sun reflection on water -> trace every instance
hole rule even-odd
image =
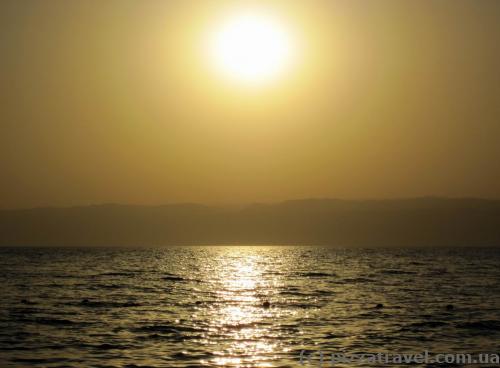
[[[269,288],[269,282],[266,278],[264,265],[269,265],[264,256],[253,254],[245,254],[245,250],[235,249],[221,257],[215,277],[220,285],[217,291],[219,304],[217,308],[213,309],[210,321],[211,327],[218,331],[219,335],[224,336],[226,341],[231,340],[230,344],[223,343],[218,345],[210,364],[221,366],[241,366],[258,361],[260,366],[271,366],[262,360],[270,359],[277,347],[276,342],[269,338],[272,312],[264,303],[269,296],[266,292]]]

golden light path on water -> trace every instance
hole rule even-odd
[[[223,301],[223,307],[211,309],[211,327],[214,331],[221,332],[234,342],[224,349],[213,351],[215,356],[209,363],[224,366],[232,365],[233,366],[260,361],[259,366],[272,366],[272,362],[266,363],[261,360],[278,358],[272,354],[278,347],[277,343],[269,341],[269,331],[264,320],[273,318],[273,311],[263,306],[271,296],[269,292],[280,280],[275,278],[271,280],[264,275],[269,264],[267,257],[253,253],[252,255],[242,254],[242,249],[230,251],[218,259],[217,274],[219,285],[217,293],[219,300]]]

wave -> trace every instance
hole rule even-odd
[[[78,305],[90,308],[122,308],[137,307],[142,305],[142,304],[135,302],[131,301],[125,302],[101,301],[91,301],[87,299],[83,299]]]
[[[466,329],[470,330],[489,331],[500,331],[500,321],[496,320],[481,320],[483,321],[479,321],[463,323],[457,325],[458,328]]]

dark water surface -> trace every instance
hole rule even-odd
[[[299,366],[298,359],[301,350],[351,353],[374,352],[418,352],[422,351],[479,353],[500,351],[500,249],[389,250],[346,250],[305,247],[239,247],[184,247],[153,249],[0,249],[0,367],[38,366],[43,367],[189,367],[212,366],[278,367]]]

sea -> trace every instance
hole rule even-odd
[[[494,361],[456,361],[460,354],[493,358],[500,353],[500,248],[351,249],[305,246],[236,246],[198,246],[147,248],[0,248],[0,367],[329,367],[381,367],[500,366]],[[423,353],[444,355],[449,361],[380,361],[381,354],[394,357]],[[345,359],[334,363],[333,356]]]

